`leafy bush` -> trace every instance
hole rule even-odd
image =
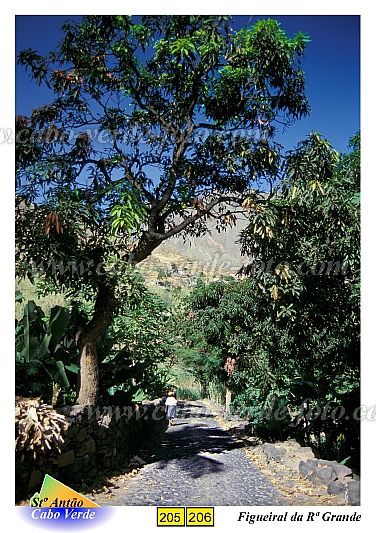
[[[236,281],[199,283],[186,301],[178,322],[183,341],[189,350],[183,359],[202,383],[229,388],[233,395],[232,410],[250,419],[258,433],[275,439],[292,435],[317,448],[320,453],[341,461],[345,459],[353,465],[359,465],[359,424],[352,416],[359,403],[360,296],[359,291],[360,248],[359,167],[360,144],[358,135],[351,140],[352,153],[340,157],[321,136],[312,133],[286,160],[280,191],[265,205],[263,196],[254,192],[242,205],[249,211],[249,225],[241,234],[243,249],[250,257],[250,264],[244,270],[246,278]]]
[[[39,395],[49,402],[56,402],[60,388],[70,389],[78,371],[78,367],[74,362],[77,355],[75,342],[70,329],[71,314],[68,308],[55,305],[50,311],[49,315],[45,315],[41,307],[37,306],[34,301],[28,301],[24,308],[24,314],[21,320],[16,321],[16,393],[21,396],[32,396]]]

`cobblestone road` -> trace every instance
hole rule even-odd
[[[183,406],[179,406],[174,425],[168,428],[161,442],[150,458],[151,462],[145,465],[137,476],[131,480],[127,487],[119,491],[109,505],[129,506],[144,505],[198,506],[275,505],[288,505],[282,495],[245,455],[236,441],[218,424],[213,415],[202,402],[186,402]]]

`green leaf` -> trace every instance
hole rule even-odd
[[[42,341],[39,346],[38,351],[38,358],[43,359],[45,356],[49,351],[49,346],[52,336],[51,332],[50,334],[46,334],[43,338]]]
[[[79,370],[79,366],[75,365],[76,364],[73,364],[69,365],[65,365],[65,369],[70,371],[76,374],[78,374]]]
[[[64,361],[59,360],[55,362],[58,369],[54,376],[55,381],[61,385],[65,387],[69,387],[70,384],[65,371],[65,366],[63,362]]]
[[[54,352],[64,333],[69,322],[70,314],[69,309],[60,306],[56,306],[51,309],[50,320],[47,330],[47,334],[51,336],[50,343],[50,350],[52,354]]]

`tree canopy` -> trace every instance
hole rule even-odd
[[[98,391],[98,367],[96,344],[110,324],[119,300],[116,287],[121,265],[142,261],[163,241],[179,233],[199,235],[205,232],[207,217],[215,217],[219,228],[234,220],[231,211],[248,196],[250,188],[271,192],[280,172],[281,148],[273,139],[277,124],[288,125],[308,113],[304,76],[300,63],[309,38],[299,32],[290,40],[276,20],[264,20],[238,31],[232,31],[230,16],[144,16],[138,21],[126,16],[87,16],[77,23],[68,21],[63,26],[64,37],[57,49],[44,57],[30,48],[21,52],[17,61],[26,67],[35,81],[50,88],[54,97],[52,102],[34,109],[29,117],[16,117],[17,137],[17,272],[32,278],[37,267],[46,281],[74,291],[86,287],[97,296],[92,319],[79,331],[80,367],[80,403],[95,403]]]
[[[359,466],[359,422],[353,415],[359,405],[360,379],[360,140],[358,133],[350,141],[350,152],[342,156],[333,150],[328,141],[314,132],[286,158],[280,192],[264,206],[255,194],[245,200],[249,223],[241,236],[245,253],[249,254],[249,264],[244,270],[244,280],[201,284],[192,291],[178,320],[183,345],[191,349],[183,358],[202,384],[207,385],[213,381],[226,384],[234,394],[233,408],[240,414],[249,416],[258,431],[266,430],[277,437],[300,434],[309,445],[313,436],[318,449],[339,460],[350,459],[353,464]],[[274,416],[282,406],[286,408],[285,416]]]

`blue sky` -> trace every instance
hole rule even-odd
[[[302,66],[306,76],[306,91],[312,111],[310,116],[298,122],[283,134],[278,135],[277,140],[287,149],[291,149],[311,131],[318,131],[328,139],[336,150],[346,152],[349,138],[360,129],[360,16],[312,15],[297,16],[289,15],[280,16],[276,15],[267,17],[253,16],[251,24],[262,18],[276,18],[290,38],[299,30],[311,36]],[[67,16],[17,16],[16,21],[16,52],[26,48],[32,48],[44,55],[56,47],[62,35],[60,28]],[[51,100],[51,96],[47,89],[37,86],[28,76],[23,67],[16,66],[16,114],[29,115],[32,109]],[[237,29],[249,23],[251,16],[235,16],[234,28]]]

